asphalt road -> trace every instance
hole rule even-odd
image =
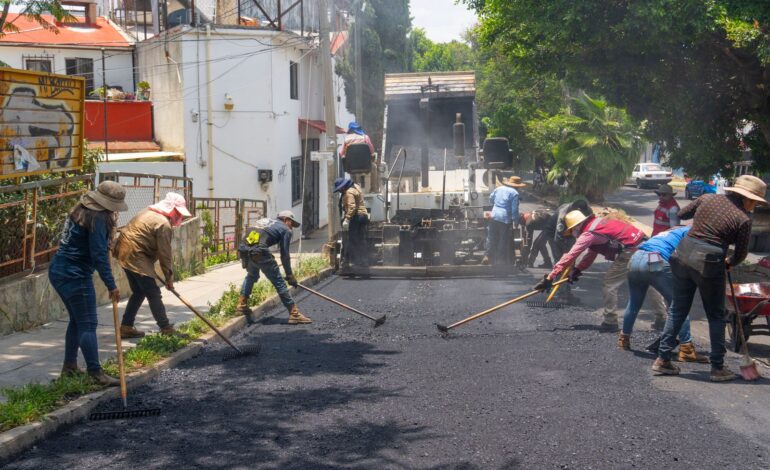
[[[652,226],[653,220],[653,213],[658,205],[658,198],[653,189],[640,189],[630,186],[625,186],[605,196],[605,204],[614,207],[622,209],[629,215],[648,225]],[[674,190],[679,193],[674,197],[683,209],[690,202],[684,196],[684,191],[677,188]]]
[[[649,368],[653,358],[643,351],[622,352],[615,349],[615,335],[598,332],[599,317],[593,313],[600,275],[589,273],[575,292],[585,306],[545,311],[518,304],[453,331],[446,339],[439,335],[433,323],[449,323],[528,291],[539,270],[507,279],[359,280],[333,279],[322,286],[323,292],[371,313],[389,315],[385,325],[373,330],[370,322],[305,293],[299,298],[301,308],[316,321],[310,326],[286,326],[286,313],[280,310],[234,339],[240,344],[262,342],[262,353],[257,357],[220,362],[221,346],[210,346],[207,352],[135,391],[129,398],[131,407],[162,407],[162,417],[118,421],[84,422],[66,428],[3,468],[8,469],[108,469],[141,468],[313,469],[318,468],[377,469],[654,468],[741,469],[767,468],[770,463],[770,379],[755,383],[711,384],[704,365],[686,365],[681,377],[653,377]],[[638,350],[654,334],[639,326],[632,345]],[[730,356],[729,365],[736,367],[737,358]]]

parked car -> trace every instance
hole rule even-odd
[[[702,180],[690,180],[685,187],[685,197],[691,200],[701,196],[701,195],[710,193],[713,194],[717,192],[715,185],[711,185]]]
[[[669,183],[672,179],[672,170],[663,167],[659,164],[655,163],[640,163],[635,165],[629,183],[634,184],[640,189],[647,187],[652,188],[656,188],[660,185]]]

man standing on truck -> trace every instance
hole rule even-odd
[[[488,220],[486,252],[481,264],[503,264],[510,261],[510,255],[512,228],[518,225],[519,209],[519,194],[515,188],[526,187],[519,176],[512,176],[503,181],[490,195],[490,203],[493,207]]]
[[[368,145],[371,155],[373,156],[375,152],[374,147],[369,136],[364,131],[362,127],[356,122],[354,121],[349,123],[347,133],[344,138],[342,148],[340,151],[340,157],[345,158],[347,150],[350,145],[359,144],[364,144]]]

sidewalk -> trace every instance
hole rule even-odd
[[[58,376],[61,370],[64,346],[64,339],[68,321],[64,319],[45,324],[41,327],[0,337],[0,388],[23,385],[32,382],[46,383]],[[245,271],[241,268],[240,261],[216,267],[201,275],[188,278],[175,284],[176,291],[202,312],[208,311],[209,304],[218,300],[231,283],[239,286],[245,275]],[[115,355],[116,351],[111,303],[98,308],[99,325],[97,329],[100,358],[102,362]],[[191,319],[195,316],[176,296],[162,288],[163,298],[170,321],[177,324]],[[303,254],[292,254],[293,265],[300,256],[319,255],[326,240],[324,231],[316,231],[310,238],[302,241]],[[136,327],[144,331],[153,332],[159,330],[145,301],[137,316]],[[127,293],[123,293],[123,299],[119,304],[119,315],[122,315],[127,299]],[[124,346],[135,344],[137,340],[124,340]],[[298,250],[298,243],[292,243],[292,251]],[[81,366],[85,368],[81,353],[79,360]]]

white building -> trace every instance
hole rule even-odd
[[[119,88],[126,92],[135,92],[135,86],[133,68],[133,44],[129,37],[116,25],[105,18],[96,17],[94,0],[62,1],[67,5],[83,7],[83,16],[78,18],[78,23],[57,24],[52,16],[44,16],[47,21],[57,26],[58,33],[47,30],[35,22],[15,13],[10,13],[7,20],[18,28],[19,32],[7,32],[0,39],[0,61],[13,68],[82,76],[86,78],[87,93],[103,86],[102,73],[102,49],[104,49],[106,80],[109,87]]]

